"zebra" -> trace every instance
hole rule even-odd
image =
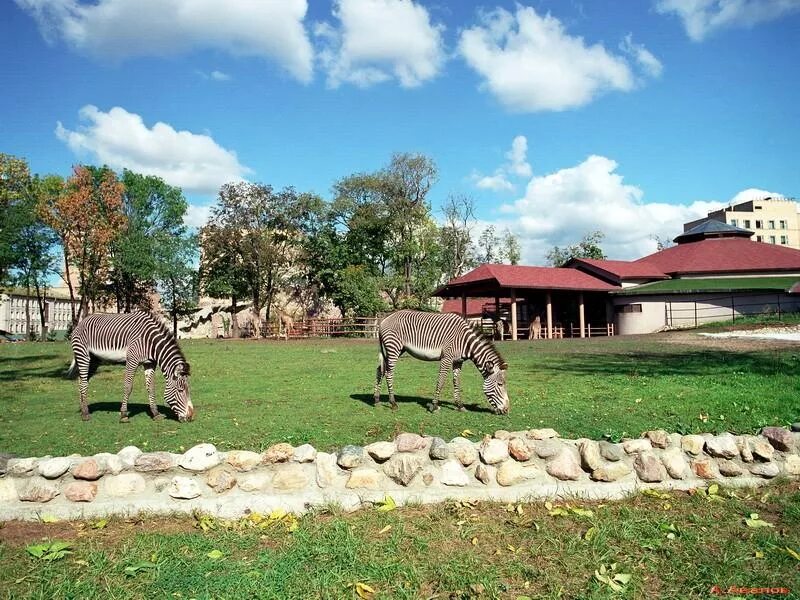
[[[73,359],[68,372],[68,376],[80,375],[79,385],[81,417],[85,422],[90,419],[87,401],[88,380],[95,372],[99,361],[125,364],[124,391],[120,412],[120,422],[128,423],[127,406],[133,384],[135,372],[140,364],[144,365],[151,415],[154,420],[162,419],[155,402],[154,371],[156,365],[160,367],[165,377],[165,402],[182,422],[193,420],[194,410],[190,397],[189,384],[190,367],[175,339],[160,319],[148,312],[135,312],[124,314],[100,313],[91,314],[79,322],[71,336]]]
[[[506,388],[506,377],[507,365],[491,342],[478,333],[460,315],[449,313],[435,313],[407,310],[400,310],[384,318],[379,325],[378,335],[380,346],[374,394],[375,407],[380,404],[381,381],[385,374],[389,395],[390,406],[393,410],[397,408],[393,387],[393,373],[397,361],[404,351],[418,359],[429,361],[441,361],[433,402],[428,408],[432,412],[439,410],[439,398],[448,370],[452,368],[454,398],[457,410],[465,410],[461,399],[460,380],[460,370],[465,360],[472,360],[484,378],[483,390],[493,411],[497,414],[508,414],[510,406]]]

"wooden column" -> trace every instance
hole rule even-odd
[[[580,333],[580,337],[583,338],[585,337],[585,316],[584,299],[583,292],[579,292],[579,311]]]
[[[547,329],[547,339],[552,339],[553,335],[552,305],[552,301],[551,292],[547,290],[546,295],[546,307]]]
[[[461,309],[462,317],[467,318],[467,298],[466,293],[462,293],[462,299],[461,297],[462,303],[462,307]]]
[[[518,325],[517,316],[517,310],[516,293],[513,288],[511,291],[511,320],[512,340],[517,340],[518,338],[517,323]]]
[[[495,297],[495,319],[497,319],[496,323],[499,325],[500,331],[500,341],[504,340],[505,332],[505,327],[500,317],[500,298],[497,294]]]

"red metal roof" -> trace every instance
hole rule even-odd
[[[680,244],[641,258],[633,262],[648,268],[657,269],[672,276],[687,274],[764,273],[787,272],[787,271],[800,272],[800,250],[772,244],[731,237],[732,238],[713,238],[700,241]]]
[[[484,264],[464,275],[452,280],[437,292],[438,295],[445,295],[449,292],[459,288],[468,287],[472,284],[491,282],[502,288],[555,289],[585,291],[607,291],[618,287],[577,269],[560,267],[543,267],[495,264]]]
[[[597,259],[575,258],[566,263],[570,266],[584,264],[591,268],[602,271],[620,280],[639,279],[667,279],[670,277],[651,264],[632,261]]]

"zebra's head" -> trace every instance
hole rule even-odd
[[[190,395],[189,382],[190,368],[188,363],[183,362],[178,364],[171,376],[166,377],[165,394],[165,402],[175,414],[180,422],[192,421],[194,414],[194,410]]]
[[[483,389],[492,410],[497,414],[508,414],[510,409],[510,401],[507,394],[506,383],[507,364],[502,363],[498,365],[491,364],[487,365],[487,370],[488,374],[484,377]]]

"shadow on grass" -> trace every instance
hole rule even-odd
[[[107,402],[96,402],[89,404],[89,410],[90,414],[101,412],[119,413],[122,402]],[[149,404],[143,403],[128,403],[128,416],[132,418],[138,415],[144,414],[151,419],[149,412]],[[168,420],[179,422],[177,418],[169,408],[162,406],[158,406],[160,413]]]
[[[24,368],[4,369],[0,370],[0,381],[15,381],[19,380],[37,378],[68,379],[66,375],[68,370],[68,365],[52,368]]]
[[[432,402],[432,398],[425,398],[417,396],[411,396],[395,395],[396,402],[399,404],[408,403],[415,403],[421,406],[427,411],[429,406]],[[374,406],[374,399],[372,394],[365,394],[351,394],[350,398],[360,401],[370,406]],[[467,412],[484,413],[494,414],[488,407],[477,405],[465,405],[464,406]],[[440,400],[439,406],[450,409],[455,411],[455,403],[448,401]],[[388,395],[382,395],[381,400],[381,408],[389,408]]]

